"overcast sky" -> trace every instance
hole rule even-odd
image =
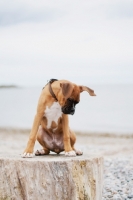
[[[80,84],[90,83],[94,84],[119,83],[133,83],[133,0],[82,0],[46,0],[1,0],[0,3],[0,84],[37,85],[41,86],[45,84],[48,79],[52,78],[63,79],[67,79]]]

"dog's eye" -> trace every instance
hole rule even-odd
[[[72,102],[74,101],[70,98],[68,98],[67,101]]]
[[[71,103],[74,103],[75,105],[79,103],[79,102],[74,100],[70,98],[68,98],[67,101]]]

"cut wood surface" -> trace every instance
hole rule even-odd
[[[58,155],[54,154],[49,154],[51,155],[31,158],[20,158],[20,156],[0,157],[0,200],[102,200],[103,173],[103,160],[102,156],[96,155],[86,155],[74,157],[66,157],[62,154]]]

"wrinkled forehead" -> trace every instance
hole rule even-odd
[[[80,101],[80,90],[79,86],[75,85],[74,84],[74,88],[70,98],[71,98],[78,102]]]

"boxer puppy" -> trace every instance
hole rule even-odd
[[[93,90],[85,86],[79,86],[67,80],[63,80],[51,79],[47,85],[43,89],[38,102],[37,110],[32,127],[27,145],[27,146],[22,155],[22,157],[32,157],[34,156],[33,152],[36,138],[44,149],[37,150],[35,154],[36,156],[41,155],[47,155],[52,151],[58,154],[64,150],[66,156],[71,156],[82,155],[82,151],[74,149],[74,145],[76,141],[76,137],[74,132],[69,128],[69,123],[68,116],[69,114],[73,115],[75,111],[75,106],[79,103],[80,99],[80,93],[84,91],[88,92],[90,96],[96,96]]]

